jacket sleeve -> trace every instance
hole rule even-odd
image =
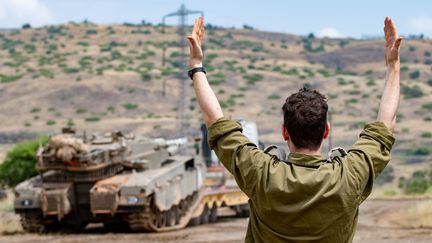
[[[247,138],[242,132],[242,128],[240,124],[226,118],[221,118],[208,128],[208,140],[210,148],[214,150],[219,159],[227,169],[234,177],[241,190],[251,199],[254,195],[255,188],[262,179],[265,173],[267,166],[272,158],[271,156],[258,149],[256,145]]]
[[[357,202],[360,204],[370,195],[374,181],[381,173],[390,160],[391,158],[391,150],[395,140],[390,130],[381,122],[377,121],[372,123],[367,124],[361,133],[359,138],[355,144],[348,151],[348,161],[347,165],[349,183],[352,189],[356,191],[357,195]]]

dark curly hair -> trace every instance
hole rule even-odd
[[[287,98],[282,108],[284,119],[284,125],[288,132],[293,143],[297,148],[318,149],[321,145],[327,119],[328,106],[326,97],[317,91],[306,88],[302,88],[298,92],[291,95]]]

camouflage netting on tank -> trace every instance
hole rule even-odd
[[[52,153],[54,153],[55,157],[59,160],[65,163],[69,162],[80,153],[89,153],[89,146],[83,143],[83,141],[68,134],[62,134],[51,137],[49,141],[47,150]]]

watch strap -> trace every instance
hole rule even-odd
[[[206,74],[206,71],[204,67],[198,67],[194,68],[188,71],[188,77],[189,75],[190,79],[193,79],[193,75],[198,72],[204,72],[202,73]]]

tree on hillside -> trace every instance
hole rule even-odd
[[[18,143],[13,149],[8,152],[4,161],[0,166],[0,185],[12,187],[23,181],[38,174],[35,167],[37,160],[36,153],[39,146],[47,144],[48,137],[41,137],[34,140]]]

